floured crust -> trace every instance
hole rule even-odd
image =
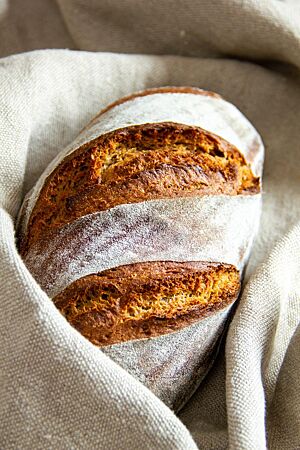
[[[139,263],[119,267],[81,278],[73,283],[53,299],[56,305],[71,324],[96,345],[109,345],[134,339],[139,339],[153,337],[173,332],[190,324],[230,304],[237,298],[240,288],[239,273],[234,266],[225,264],[201,262],[159,262]]]
[[[96,121],[100,116],[116,106],[139,97],[143,97],[149,95],[161,93],[180,93],[200,95],[205,96],[217,98],[221,99],[222,97],[218,94],[214,92],[201,89],[200,88],[184,86],[174,87],[164,86],[166,87],[152,88],[146,89],[142,91],[139,91],[129,95],[123,97],[110,104],[99,112],[85,128],[90,126],[90,124]]]
[[[260,191],[259,178],[255,177],[238,149],[223,139],[198,127],[194,127],[172,123],[161,123],[134,126],[114,131],[102,136],[66,157],[47,179],[37,201],[30,218],[28,226],[28,235],[21,241],[21,251],[24,256],[30,246],[44,232],[50,228],[60,227],[84,215],[109,209],[119,204],[134,203],[155,199],[223,194],[227,195],[254,194]]]
[[[53,228],[46,231],[33,243],[24,259],[27,266],[40,285],[47,293],[52,298],[67,287],[71,283],[90,274],[129,264],[153,261],[221,261],[236,266],[240,271],[248,257],[253,238],[256,232],[260,209],[261,195],[217,196],[213,195],[159,200],[150,200],[143,202],[119,205],[108,210],[86,215],[60,228]]]

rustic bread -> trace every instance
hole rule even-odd
[[[218,343],[231,306],[238,296],[243,272],[259,222],[261,202],[261,179],[264,150],[260,136],[239,110],[215,93],[187,87],[165,87],[142,91],[116,101],[100,112],[82,131],[74,142],[60,153],[45,171],[25,199],[19,215],[19,249],[27,267],[71,325],[149,387],[166,403],[175,409],[180,408],[200,382],[213,360],[212,350]],[[211,322],[199,321],[213,314]],[[170,361],[173,350],[177,359]],[[183,342],[189,339],[189,349]]]

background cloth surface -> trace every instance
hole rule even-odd
[[[0,448],[5,449],[212,449],[300,449],[300,397],[299,388],[300,366],[300,332],[298,327],[300,315],[300,163],[300,3],[296,0],[210,0],[152,1],[82,0],[2,1],[0,5],[0,105],[0,235]],[[26,269],[15,247],[14,221],[22,199],[54,156],[75,137],[84,125],[103,107],[113,100],[137,90],[164,85],[192,85],[217,92],[236,105],[251,121],[260,133],[266,146],[263,186],[263,211],[260,230],[246,273],[244,291],[228,331],[226,343],[215,365],[196,393],[177,417],[148,390],[74,330],[60,314]],[[49,48],[11,56],[17,53]]]

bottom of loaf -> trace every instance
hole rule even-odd
[[[104,271],[100,273],[86,276],[74,282],[53,299],[55,304],[70,323],[80,332],[93,343],[100,346],[104,346],[132,340],[151,338],[174,332],[206,317],[232,303],[238,297],[240,286],[240,276],[238,271],[233,265],[205,262],[178,262],[168,261],[160,262],[151,262],[131,264]]]
[[[177,413],[182,409],[196,391],[211,368],[218,354],[232,314],[234,306],[230,305],[208,317],[181,330],[152,339],[146,339],[134,340],[103,347],[100,349],[109,357],[149,389],[169,407]]]

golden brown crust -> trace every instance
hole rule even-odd
[[[198,127],[194,127],[172,123],[158,123],[133,126],[117,130],[102,136],[74,152],[63,160],[47,179],[37,201],[30,218],[28,226],[28,238],[21,243],[21,251],[24,255],[27,249],[47,228],[60,227],[83,215],[108,209],[119,204],[132,203],[153,199],[195,196],[199,195],[216,194],[236,195],[243,194],[256,194],[259,190],[259,179],[254,176],[241,153],[232,145],[223,139]]]
[[[225,264],[202,262],[168,262],[160,262],[138,263],[119,267],[84,277],[74,282],[61,293],[54,298],[54,302],[72,325],[92,342],[98,345],[108,345],[129,340],[153,337],[173,332],[191,324],[228,305],[236,299],[240,290],[239,273],[234,266]]]

